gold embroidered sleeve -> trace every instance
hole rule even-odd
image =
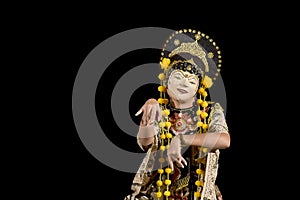
[[[229,133],[228,128],[225,117],[223,109],[219,103],[216,103],[212,109],[210,116],[210,122],[208,132],[225,132]]]

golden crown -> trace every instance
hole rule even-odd
[[[181,29],[183,30],[176,31],[167,39],[164,45],[161,53],[160,64],[166,76],[169,70],[177,66],[181,63],[188,63],[192,65],[193,70],[189,70],[184,67],[184,70],[194,73],[196,72],[201,74],[202,78],[211,79],[212,82],[215,81],[219,74],[221,67],[222,62],[221,58],[221,52],[219,48],[216,44],[214,40],[207,35],[198,31],[190,29]]]

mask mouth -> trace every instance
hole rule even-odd
[[[182,94],[187,94],[189,92],[183,89],[177,88],[177,91],[181,93]]]

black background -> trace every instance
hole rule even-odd
[[[80,34],[76,33],[76,30],[71,31],[73,27],[66,33],[72,33],[74,40],[68,41],[70,46],[67,50],[72,49],[72,53],[69,61],[73,64],[67,76],[71,75],[70,88],[70,93],[72,89],[72,80],[74,80],[81,63],[92,49],[105,39],[120,32],[134,28],[145,27],[160,27],[173,29],[192,28],[203,32],[211,36],[217,43],[220,47],[223,53],[223,71],[221,72],[226,89],[227,99],[227,118],[232,138],[232,144],[230,148],[221,152],[219,175],[217,181],[225,199],[232,199],[235,197],[237,188],[241,189],[241,177],[246,178],[251,175],[243,172],[244,159],[245,153],[243,151],[245,143],[245,137],[241,136],[243,126],[241,120],[242,109],[238,109],[239,102],[243,97],[236,83],[241,80],[239,76],[235,76],[236,64],[236,49],[243,48],[242,44],[230,42],[236,39],[229,28],[230,24],[226,25],[228,20],[224,19],[218,22],[214,19],[200,17],[194,18],[176,18],[166,21],[161,20],[157,21],[149,19],[143,21],[139,21],[135,18],[125,21],[120,21],[119,24],[109,24],[99,25],[97,28],[93,25],[82,23],[76,25],[77,30],[81,29]],[[104,165],[93,157],[85,148],[81,142],[76,131],[75,127],[73,127],[66,138],[66,145],[69,149],[65,152],[65,159],[63,163],[58,169],[61,172],[58,180],[66,185],[70,186],[69,189],[56,187],[62,194],[83,195],[95,196],[101,199],[103,195],[108,196],[112,199],[123,199],[130,191],[131,182],[134,174],[122,172],[112,169]],[[129,136],[121,131],[114,122],[109,110],[110,106],[101,107],[104,105],[110,105],[110,94],[114,85],[123,74],[128,70],[140,64],[152,62],[157,62],[159,55],[159,51],[148,49],[134,52],[121,58],[112,68],[116,69],[118,64],[123,66],[123,70],[109,70],[104,76],[98,86],[95,105],[98,112],[99,122],[108,133],[107,137],[118,146],[124,149],[134,151],[139,151],[135,138]],[[139,89],[132,98],[129,107],[131,114],[135,113],[146,99],[158,95],[156,91],[156,87],[145,86]],[[139,118],[132,115],[132,119],[137,123]],[[70,110],[70,120],[72,120],[72,114]],[[239,99],[235,93],[240,93]],[[84,34],[81,30],[85,30]]]
[[[65,156],[67,161],[58,169],[62,177],[59,179],[69,186],[69,189],[56,187],[64,193],[72,194],[76,196],[76,194],[94,196],[101,199],[103,195],[108,196],[112,199],[122,199],[131,192],[130,188],[134,174],[121,172],[104,165],[91,155],[85,148],[77,134],[74,126],[66,141],[69,148]],[[99,83],[95,100],[95,104],[99,121],[108,138],[115,144],[124,149],[132,151],[139,152],[139,149],[136,143],[136,139],[126,134],[119,129],[114,121],[109,106],[102,105],[110,105],[110,96],[114,86],[120,77],[133,67],[143,64],[158,61],[160,54],[159,50],[151,49],[145,49],[129,53],[121,57],[110,66],[103,75]],[[115,27],[111,25],[105,26],[102,29],[84,24],[76,26],[82,29],[86,29],[86,33],[78,35],[78,39],[73,41],[74,49],[71,51],[79,56],[74,55],[69,60],[78,59],[72,67],[72,79],[75,80],[76,72],[80,66],[80,64],[88,54],[95,47],[103,40],[120,32],[135,28],[151,26],[174,29],[187,28],[191,27],[197,30],[205,29],[201,32],[209,32],[211,37],[218,41],[220,47],[224,52],[224,75],[230,58],[226,58],[226,54],[230,53],[230,48],[226,49],[226,33],[222,29],[218,30],[213,25],[205,24],[194,24],[187,20],[182,19],[176,26],[161,22],[137,22],[134,20],[128,21]],[[231,149],[225,151],[221,154],[220,167],[220,173],[218,181],[224,196],[230,198],[230,192],[233,185],[231,185],[232,179],[230,174],[234,172],[232,168],[234,162],[234,158],[238,156],[235,150],[239,146],[234,142],[240,140],[235,132],[234,128],[231,128],[233,140]],[[156,87],[152,85],[146,85],[137,90],[131,98],[129,107],[131,115],[135,113],[146,99],[152,97],[157,97],[158,93]],[[229,106],[227,110],[229,127],[233,126],[234,113],[230,115],[232,108]],[[132,120],[138,123],[139,117],[132,116]],[[226,87],[230,89],[230,81],[225,81]],[[72,89],[72,81],[70,83],[70,89]],[[228,91],[228,95],[230,99],[230,91]],[[78,52],[73,52],[76,48]],[[121,65],[123,69],[119,69]]]
[[[151,9],[149,3],[138,8],[123,8],[123,12],[116,11],[116,6],[122,8],[120,4],[113,6],[83,7],[75,8],[67,6],[45,6],[22,15],[7,24],[15,29],[11,35],[16,43],[10,46],[9,53],[17,51],[23,55],[9,61],[21,60],[30,63],[17,72],[27,80],[18,85],[18,95],[25,103],[26,111],[19,116],[26,123],[20,127],[24,132],[24,127],[31,127],[27,133],[38,132],[30,142],[23,143],[22,154],[12,158],[17,161],[6,185],[18,192],[10,192],[10,195],[19,195],[34,198],[54,198],[109,199],[122,200],[130,191],[131,182],[134,175],[115,170],[101,163],[89,153],[80,139],[73,120],[72,109],[72,99],[73,85],[79,68],[84,60],[92,50],[104,40],[123,31],[141,27],[159,27],[173,29],[192,28],[210,35],[222,49],[223,62],[221,74],[225,85],[227,100],[227,109],[226,116],[231,136],[231,148],[221,151],[219,174],[217,180],[225,200],[252,198],[271,195],[266,189],[276,175],[270,172],[273,166],[274,157],[284,152],[278,150],[273,155],[266,148],[274,138],[270,127],[266,128],[264,124],[266,119],[261,113],[270,116],[269,96],[276,96],[274,84],[269,78],[277,79],[278,75],[269,61],[272,60],[268,54],[274,37],[270,32],[264,32],[262,28],[258,28],[258,24],[271,31],[273,20],[268,17],[253,18],[265,10],[248,10],[244,8],[228,10],[221,6],[218,11],[214,5],[193,8],[194,4],[188,4],[189,9],[180,9],[182,5],[167,6],[157,5]],[[98,112],[99,124],[105,120],[106,126],[110,126],[115,135],[107,135],[114,143],[124,149],[139,151],[134,138],[126,135],[116,127],[111,117],[103,117],[111,115],[107,105],[105,112]],[[123,57],[120,61],[125,62],[128,70],[139,64],[158,61],[160,55],[154,50],[142,50]],[[96,96],[96,109],[102,102],[109,103],[109,92],[113,85],[110,81],[117,81],[126,70],[121,71],[112,71],[102,79],[107,81],[107,85],[99,85]],[[141,88],[131,99],[130,112],[134,114],[148,96],[157,95],[156,88]],[[102,99],[98,96],[105,91],[108,95]],[[29,72],[32,78],[22,75],[23,71]],[[132,120],[138,123],[138,119],[132,115]],[[30,135],[23,135],[27,140]],[[275,166],[283,165],[281,161]],[[145,94],[143,89],[148,89]]]

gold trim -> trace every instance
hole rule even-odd
[[[198,41],[196,39],[194,42],[190,43],[181,43],[181,45],[172,51],[169,55],[169,57],[171,57],[177,54],[182,53],[188,53],[193,55],[196,56],[201,59],[205,66],[205,71],[208,72],[209,72],[209,68],[208,63],[205,56],[206,56],[206,54],[204,50],[198,45]]]

